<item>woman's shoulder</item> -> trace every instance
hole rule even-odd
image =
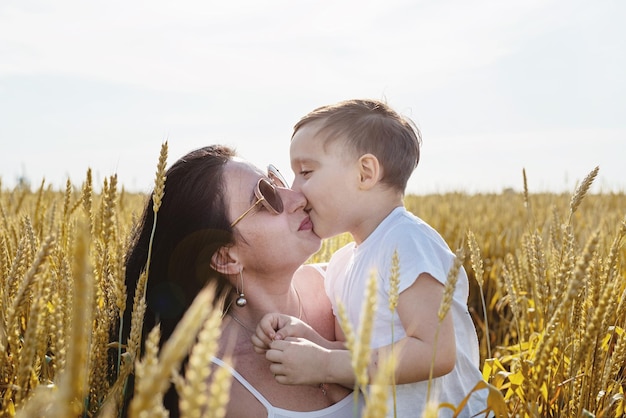
[[[319,280],[323,280],[325,276],[328,263],[313,263],[309,264],[305,264],[299,267],[296,271],[294,275],[294,280],[312,280],[310,279]]]
[[[293,282],[298,290],[300,290],[302,294],[306,294],[309,300],[316,300],[320,303],[328,300],[324,288],[324,281],[326,269],[326,263],[316,263],[314,264],[307,264],[300,267],[295,273],[293,277]]]

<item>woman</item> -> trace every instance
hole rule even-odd
[[[197,293],[208,283],[216,283],[214,304],[224,311],[216,367],[229,367],[219,360],[227,353],[231,355],[235,371],[227,414],[231,417],[331,417],[353,417],[353,398],[347,389],[337,385],[309,386],[288,386],[277,383],[264,356],[255,352],[251,340],[256,324],[267,312],[279,312],[299,317],[329,339],[334,339],[334,320],[329,302],[323,289],[323,278],[314,267],[301,265],[320,248],[321,239],[314,234],[303,195],[290,190],[276,171],[267,175],[249,163],[237,158],[232,150],[223,146],[210,146],[192,152],[180,159],[168,170],[164,196],[158,214],[147,291],[147,310],[144,323],[144,337],[157,322],[161,325],[162,343],[168,338]],[[146,261],[153,221],[151,200],[147,205],[127,261],[127,286],[129,295],[133,295],[137,280]],[[163,401],[171,416],[178,416],[178,397],[171,387]],[[130,308],[128,308],[125,324],[130,324]]]

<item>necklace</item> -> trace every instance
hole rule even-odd
[[[252,336],[255,332],[253,331],[247,326],[229,309],[227,314],[233,318],[233,320],[246,330]],[[299,308],[298,309],[298,319],[300,320],[302,316],[303,311],[306,318],[306,313],[304,311],[301,299],[300,294],[294,286],[294,290],[296,294],[298,301]],[[327,396],[328,385],[325,383],[320,383],[318,386],[323,396]],[[276,377],[276,375],[273,376]]]
[[[229,317],[230,316],[241,326],[252,335],[256,332],[253,331],[244,324],[235,314],[230,311],[228,313]]]
[[[229,309],[227,313],[230,316],[241,326],[252,335],[256,333],[247,326]],[[296,294],[298,301],[298,319],[300,320],[302,317],[303,311],[303,307],[300,295],[296,288],[294,286],[294,290]]]

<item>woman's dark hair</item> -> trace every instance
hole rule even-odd
[[[200,290],[210,282],[216,286],[214,304],[216,308],[234,290],[225,276],[211,268],[211,258],[219,248],[233,244],[233,236],[224,193],[224,166],[235,154],[234,150],[224,146],[214,145],[192,151],[173,164],[167,171],[163,198],[158,213],[152,249],[146,295],[147,307],[143,324],[143,339],[157,323],[161,326],[161,346],[171,335],[174,329]],[[133,235],[126,261],[127,302],[123,325],[122,341],[126,341],[129,335],[134,295],[138,280],[146,265],[154,218],[152,196],[146,204],[142,217]],[[178,396],[172,386],[165,397],[164,403],[172,418],[178,416]],[[132,392],[132,384],[127,390]]]

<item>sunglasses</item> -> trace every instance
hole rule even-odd
[[[257,199],[256,202],[241,215],[231,223],[231,229],[239,222],[260,203],[268,209],[272,214],[279,214],[283,212],[283,202],[276,188],[278,187],[287,188],[287,183],[286,181],[278,169],[272,165],[268,165],[268,176],[269,180],[265,178],[260,178],[255,187],[254,192]]]

